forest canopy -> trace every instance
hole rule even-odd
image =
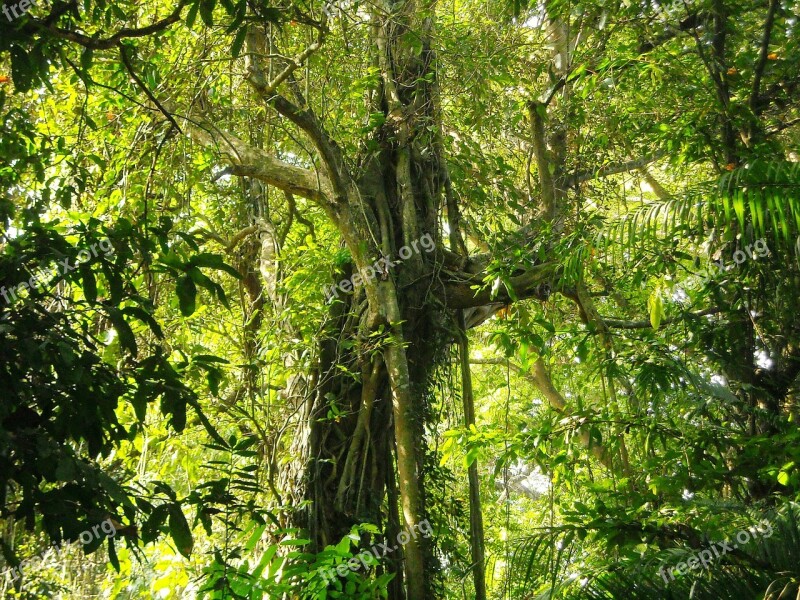
[[[800,57],[798,0],[220,0],[5,0],[0,11],[0,598],[426,599],[800,599]]]

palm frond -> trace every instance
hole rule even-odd
[[[521,589],[541,591],[546,588],[548,598],[607,600],[623,598],[627,600],[773,600],[796,599],[800,593],[800,504],[789,502],[763,518],[754,513],[749,516],[750,522],[760,522],[758,535],[752,534],[748,542],[737,546],[734,551],[711,562],[707,569],[689,572],[686,576],[667,577],[671,568],[697,554],[698,550],[690,548],[674,548],[644,555],[638,559],[595,565],[577,578],[567,573],[576,569],[576,551],[566,546],[577,542],[563,527],[546,530],[519,541],[509,569],[509,578]]]
[[[761,238],[771,238],[776,246],[792,248],[800,233],[800,163],[758,160],[745,165],[721,176],[717,182],[705,182],[686,190],[683,195],[664,201],[649,203],[611,223],[599,233],[594,245],[612,256],[615,250],[623,249],[629,253],[642,245],[679,236],[689,240],[699,241],[711,230],[723,232],[723,241],[733,241],[736,232],[745,233],[749,241]]]

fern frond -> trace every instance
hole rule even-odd
[[[679,235],[689,240],[700,240],[712,229],[728,232],[752,232],[750,237],[759,238],[772,237],[777,246],[788,246],[792,238],[800,234],[800,163],[769,161],[755,161],[721,176],[718,182],[705,182],[686,190],[683,195],[668,200],[649,203],[611,223],[598,234],[595,245],[607,254],[615,246],[630,251],[637,247],[644,248]],[[664,237],[659,240],[660,231]]]

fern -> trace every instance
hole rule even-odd
[[[800,163],[769,161],[754,161],[721,176],[718,182],[704,182],[689,189],[681,196],[664,201],[649,203],[610,224],[599,233],[594,245],[613,257],[612,247],[622,248],[629,253],[659,241],[659,233],[663,240],[679,236],[699,242],[710,230],[726,232],[726,241],[733,241],[736,232],[743,232],[753,239],[772,237],[777,247],[800,247]]]
[[[592,572],[581,574],[581,580],[566,576],[567,567],[574,571],[575,565],[570,564],[576,550],[563,545],[555,552],[557,538],[572,544],[572,538],[561,529],[547,530],[521,541],[513,556],[510,574],[518,586],[534,591],[545,577],[561,574],[560,580],[548,586],[555,592],[547,598],[606,600],[620,599],[637,600],[691,599],[696,600],[775,600],[798,597],[800,593],[800,504],[790,502],[766,516],[773,533],[752,538],[750,542],[710,564],[708,568],[668,582],[659,574],[659,569],[673,567],[680,561],[696,554],[696,549],[672,549],[630,561],[596,566]],[[752,518],[758,520],[760,516],[752,513]]]

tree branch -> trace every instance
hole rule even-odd
[[[610,318],[602,318],[603,323],[608,327],[618,329],[642,329],[653,328],[649,320],[633,321],[629,321]],[[700,317],[712,315],[722,312],[720,308],[711,308],[693,313],[688,313],[675,317],[662,320],[660,325],[666,325],[681,321],[688,317]]]
[[[253,147],[229,133],[222,131],[206,120],[202,119],[183,117],[184,127],[190,138],[200,145],[217,150],[230,165],[229,172],[234,175],[254,178],[288,192],[319,202],[331,194],[330,182],[322,174],[276,159],[262,150]]]
[[[145,37],[162,31],[180,20],[183,8],[188,4],[188,0],[180,0],[172,13],[163,19],[143,28],[123,28],[108,38],[100,39],[77,32],[57,27],[53,23],[50,17],[40,20],[31,18],[21,29],[26,33],[31,34],[45,32],[55,37],[76,43],[84,47],[96,50],[104,50],[113,49],[124,39]]]
[[[247,80],[263,101],[292,122],[308,135],[321,157],[328,171],[333,201],[344,200],[353,186],[340,149],[324,129],[310,107],[302,109],[275,91],[278,85],[291,78],[294,71],[298,68],[315,52],[321,47],[324,40],[324,31],[320,28],[317,40],[293,59],[289,63],[279,74],[269,81],[259,61],[259,46],[265,43],[264,35],[252,25],[246,37],[247,51],[248,75]]]
[[[555,216],[556,191],[556,187],[551,170],[551,162],[547,148],[545,136],[543,112],[546,112],[546,105],[536,102],[530,102],[528,106],[531,124],[532,148],[536,160],[542,198],[545,209],[545,219],[550,220]]]
[[[774,135],[799,123],[800,123],[800,118],[797,118],[783,123],[766,132],[766,136]]]
[[[259,231],[259,226],[256,224],[245,228],[237,232],[230,240],[226,245],[225,249],[228,254],[232,253],[235,249],[237,245],[250,235]]]
[[[485,272],[475,274],[464,271],[456,272],[442,270],[444,303],[450,308],[457,309],[480,307],[491,304],[506,304],[519,300],[533,297],[547,300],[550,294],[549,283],[556,272],[559,264],[552,262],[532,266],[519,275],[509,277],[505,285],[501,285],[494,295],[485,282]],[[509,294],[508,287],[512,290]]]
[[[517,365],[505,359],[486,359],[470,358],[470,363],[477,364],[507,365],[516,373],[531,382],[539,391],[554,411],[566,416],[572,416],[565,399],[555,387],[542,359],[538,358],[535,362],[532,371],[525,371]],[[583,445],[592,452],[596,459],[609,470],[613,470],[613,462],[607,450],[602,444],[592,441],[590,434],[585,428],[581,427],[579,433]]]
[[[646,156],[620,163],[605,165],[597,169],[577,172],[567,178],[567,188],[589,180],[596,179],[630,171],[640,169],[660,159],[666,155],[666,152],[661,151],[654,154]]]
[[[150,100],[176,129],[181,133],[183,132],[173,116],[167,111],[137,74],[131,62],[124,44],[120,42],[118,46],[121,60],[124,66],[131,77]]]
[[[709,17],[709,13],[697,13],[690,14],[678,24],[678,27],[667,26],[666,30],[660,35],[651,41],[642,42],[638,50],[643,54],[651,51],[656,48],[686,32],[694,29],[702,25]]]
[[[656,196],[663,201],[667,201],[671,198],[670,194],[650,172],[648,169],[643,167],[638,170],[644,176],[645,180],[651,187]]]
[[[299,68],[301,68],[307,59],[313,54],[320,49],[324,41],[325,30],[319,27],[317,39],[295,57],[287,60],[288,64],[281,72],[270,81],[266,81],[264,73],[260,66],[257,44],[258,36],[252,36],[253,29],[248,30],[248,51],[247,56],[249,60],[250,73],[248,79],[254,86],[262,97],[271,97],[276,91],[278,86],[282,83]]]
[[[754,71],[753,83],[749,101],[750,110],[757,115],[761,82],[768,58],[770,41],[776,13],[781,0],[770,0],[770,4],[768,10],[764,26],[764,32],[757,62]]]

